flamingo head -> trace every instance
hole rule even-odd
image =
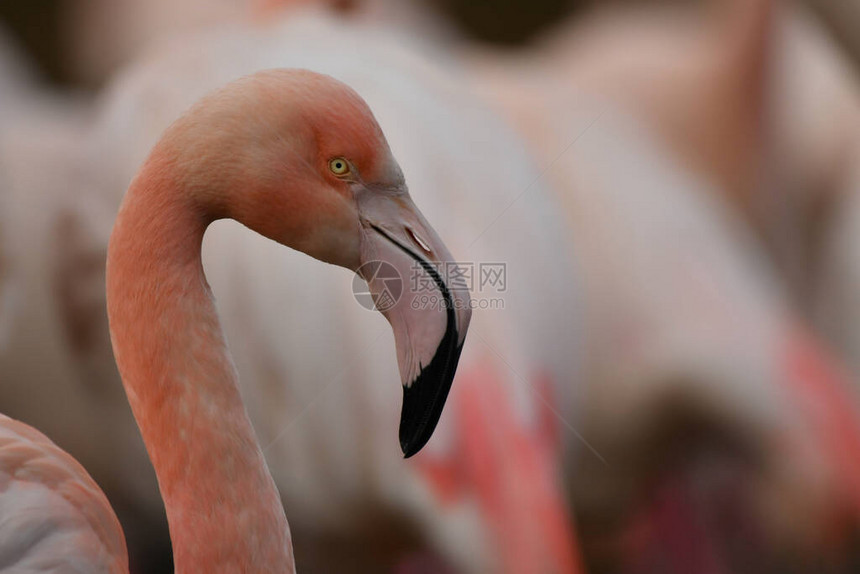
[[[450,282],[445,271],[454,258],[410,198],[404,176],[367,104],[353,90],[333,78],[304,70],[266,70],[233,83],[198,103],[165,137],[185,179],[185,185],[213,218],[229,217],[270,238],[326,262],[354,270],[367,281],[373,306],[384,314],[393,328],[404,395],[400,427],[400,444],[407,458],[420,450],[429,439],[439,419],[451,385],[470,319],[469,293]]]

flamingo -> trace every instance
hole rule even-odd
[[[856,308],[851,299],[856,279],[852,213],[856,208],[858,137],[860,126],[860,83],[854,66],[810,14],[797,3],[775,3],[769,0],[750,2],[725,2],[718,6],[724,17],[702,24],[695,14],[642,14],[625,10],[598,15],[544,41],[541,53],[557,73],[562,68],[577,96],[587,95],[625,106],[654,131],[664,144],[706,178],[717,184],[711,189],[730,201],[757,233],[792,300],[807,321],[836,348],[856,381],[860,369],[859,337],[845,314]],[[525,114],[521,121],[524,127],[537,124]]]
[[[411,456],[429,440],[451,382],[470,319],[466,294],[452,290],[431,265],[451,260],[450,253],[411,201],[402,174],[369,108],[353,90],[329,77],[302,70],[270,70],[237,81],[201,101],[167,130],[129,187],[112,232],[107,265],[108,312],[115,354],[128,397],[154,465],[169,518],[177,572],[294,571],[292,546],[283,507],[240,398],[236,378],[202,268],[200,251],[203,233],[211,221],[230,216],[271,239],[327,262],[354,270],[377,258],[399,268],[418,262],[451,305],[447,310],[416,311],[400,303],[384,311],[394,331],[405,388],[400,440],[404,454]],[[43,568],[64,564],[86,572],[128,572],[126,549],[117,520],[100,490],[77,463],[39,433],[21,423],[3,417],[2,467],[4,527],[12,529],[1,547],[4,563]],[[369,287],[378,297],[385,285],[368,276]]]
[[[860,268],[858,253],[857,219],[860,212],[860,172],[857,167],[860,152],[860,78],[856,70],[813,19],[798,10],[785,18],[779,38],[781,53],[774,67],[781,93],[777,106],[779,116],[793,120],[780,122],[772,128],[774,176],[764,199],[775,197],[771,189],[785,190],[779,195],[785,217],[780,221],[761,217],[762,226],[782,267],[790,271],[789,277],[796,299],[817,328],[846,362],[852,376],[856,395],[860,378],[860,335],[854,301]],[[761,201],[764,207],[774,206],[776,201]]]
[[[841,352],[857,376],[858,351],[852,343],[851,322],[843,319],[845,311],[854,307],[842,294],[852,293],[851,278],[841,271],[852,266],[843,237],[850,235],[850,226],[841,212],[850,211],[856,183],[857,134],[860,123],[860,91],[856,70],[810,14],[797,3],[777,3],[767,0],[748,2],[719,2],[712,9],[718,17],[704,22],[697,12],[614,10],[600,12],[544,39],[538,52],[523,60],[565,79],[549,89],[572,89],[573,95],[611,101],[628,109],[657,134],[661,141],[705,178],[717,184],[711,189],[729,200],[757,232],[797,307]],[[541,120],[515,101],[517,90],[508,85],[502,97],[519,110],[518,121],[532,141],[540,141]],[[483,54],[475,62],[491,65],[494,60]],[[513,65],[497,66],[498,75],[507,74]],[[489,73],[488,92],[492,92],[493,73]],[[516,71],[526,77],[530,74],[522,68]]]
[[[566,43],[553,44],[552,65],[532,59],[498,63],[481,89],[511,115],[542,162],[569,219],[570,234],[583,266],[587,345],[585,382],[588,405],[578,427],[608,462],[606,466],[583,449],[572,455],[568,479],[588,563],[612,569],[713,572],[763,569],[795,555],[810,569],[824,556],[840,567],[851,561],[849,525],[857,524],[857,454],[860,426],[844,369],[809,329],[750,225],[761,195],[759,180],[767,134],[761,119],[766,56],[773,14],[767,2],[740,3],[716,28],[693,29],[693,21],[651,21],[617,14],[603,15]],[[765,543],[746,552],[731,549],[739,524],[759,525],[745,536]],[[813,528],[784,528],[804,522]]]
[[[650,569],[670,558],[678,560],[667,571],[736,571],[762,564],[779,564],[796,551],[810,567],[836,548],[832,560],[843,565],[850,560],[850,545],[844,525],[857,523],[857,469],[854,464],[860,418],[850,398],[847,378],[838,363],[790,307],[786,293],[765,267],[766,256],[736,215],[639,127],[617,117],[606,119],[574,157],[556,166],[572,229],[585,261],[590,334],[587,370],[589,409],[579,426],[610,464],[606,467],[584,452],[576,453],[569,481],[587,552],[593,561],[614,561],[627,553],[628,567]],[[744,551],[733,547],[734,527],[752,528],[745,536],[757,542]],[[625,171],[602,168],[621,160]],[[619,363],[614,355],[620,351],[626,359]]]
[[[563,318],[579,315],[575,261],[565,245],[561,219],[517,137],[463,89],[454,65],[441,69],[422,53],[379,30],[312,14],[289,14],[260,28],[243,26],[202,34],[168,45],[126,70],[100,99],[95,129],[78,140],[74,200],[61,203],[68,232],[43,248],[58,255],[45,274],[27,278],[32,303],[17,323],[24,332],[34,317],[64,327],[29,343],[62,350],[60,363],[36,360],[18,344],[3,366],[14,367],[6,377],[22,372],[40,375],[24,394],[17,385],[4,386],[3,404],[14,408],[14,415],[54,436],[91,471],[113,502],[125,527],[133,563],[155,553],[161,504],[125,399],[119,393],[103,309],[102,266],[110,219],[119,202],[119,195],[165,127],[198,97],[233,78],[272,66],[311,67],[355,86],[370,103],[410,180],[410,192],[467,262],[506,262],[512,279],[504,295],[505,308],[477,313],[480,340],[463,350],[464,380],[455,384],[451,404],[468,403],[442,419],[439,437],[420,455],[405,462],[390,445],[397,398],[376,384],[398,368],[385,349],[390,337],[344,288],[336,268],[318,265],[227,222],[217,222],[204,240],[204,261],[243,382],[243,396],[289,514],[293,534],[306,550],[298,565],[316,571],[382,570],[413,549],[428,549],[462,572],[519,571],[530,556],[548,557],[557,563],[545,571],[570,572],[574,549],[558,550],[551,541],[564,537],[563,520],[541,520],[545,500],[555,500],[563,513],[557,442],[544,424],[549,417],[562,442],[578,439],[562,425],[570,413],[545,414],[556,393],[573,394],[572,386],[551,389],[541,381],[576,379],[580,331]],[[519,458],[532,461],[524,467],[482,432],[494,473],[477,474],[470,453],[481,452],[481,442],[462,435],[479,420],[520,441]],[[33,262],[25,247],[44,234],[22,206],[13,219],[18,261]],[[456,389],[478,387],[499,390],[500,415],[491,418]],[[81,424],[106,415],[113,432],[99,440],[102,424]],[[21,186],[19,206],[31,205],[38,194]],[[36,389],[53,389],[34,409]],[[529,199],[503,209],[529,188]],[[522,489],[537,476],[555,477]],[[477,374],[484,370],[496,373],[493,381]],[[291,341],[286,350],[273,341]],[[327,350],[333,338],[343,343]],[[566,397],[565,408],[578,403]]]
[[[151,526],[163,517],[163,509],[145,515],[139,508],[158,508],[157,486],[116,373],[104,313],[104,244],[99,252],[90,242],[96,220],[105,245],[117,205],[101,206],[85,193],[89,186],[81,142],[86,141],[91,119],[89,102],[76,97],[50,92],[28,75],[24,61],[10,60],[10,65],[0,64],[4,84],[0,90],[0,237],[0,378],[0,410],[50,435],[85,466],[108,494],[132,541],[146,539],[140,532],[157,531]],[[133,543],[130,550],[137,564],[152,565],[143,557],[157,555],[148,543],[142,548]],[[21,406],[49,391],[54,400],[43,402],[41,410],[26,412]],[[152,492],[145,506],[128,492]],[[137,462],[120,465],[107,462],[124,457]],[[90,328],[94,322],[105,321],[104,332]],[[159,547],[163,548],[169,541],[165,532]],[[100,218],[90,217],[94,209]],[[76,345],[67,343],[73,335]],[[105,425],[113,432],[103,433]],[[0,56],[15,56],[4,51]]]

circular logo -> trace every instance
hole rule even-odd
[[[369,310],[376,310],[382,312],[388,311],[396,305],[403,293],[403,281],[397,269],[392,265],[384,261],[373,260],[363,264],[357,271],[352,283],[352,288],[355,299],[363,307]],[[375,294],[370,288],[370,284],[374,285],[377,291]]]

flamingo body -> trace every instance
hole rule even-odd
[[[806,334],[786,287],[748,223],[762,200],[786,197],[759,185],[764,139],[760,116],[765,54],[771,22],[768,2],[737,3],[746,34],[701,36],[668,20],[664,32],[651,36],[641,17],[638,28],[617,35],[617,27],[596,25],[593,38],[585,30],[555,57],[570,56],[566,75],[536,60],[509,62],[484,86],[510,113],[548,169],[546,175],[564,206],[583,272],[586,329],[584,383],[589,407],[578,427],[609,464],[580,449],[568,477],[588,562],[606,567],[664,571],[669,557],[678,571],[737,571],[764,563],[777,564],[796,549],[811,566],[839,542],[839,560],[848,561],[851,552],[843,529],[845,505],[853,510],[857,494],[855,472],[844,452],[856,452],[859,417],[849,398],[844,372],[822,344]],[[724,552],[738,525],[755,525],[767,545],[745,552]],[[838,141],[838,132],[804,122],[785,131],[809,129],[827,141]],[[643,507],[653,512],[626,530],[624,521]],[[821,158],[806,158],[791,167],[804,171]]]
[[[75,573],[121,574],[129,572],[125,541],[118,520],[104,494],[81,465],[42,434],[24,424],[0,414],[0,516],[4,517],[0,525],[0,572],[36,573],[49,571]]]

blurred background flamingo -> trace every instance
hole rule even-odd
[[[798,35],[797,14],[783,14],[770,2],[729,3],[708,22],[695,12],[649,13],[648,20],[626,11],[607,12],[531,56],[505,60],[480,53],[476,62],[493,65],[483,89],[512,115],[550,168],[547,176],[567,202],[571,230],[584,264],[588,354],[585,380],[591,389],[585,431],[598,450],[625,462],[623,468],[605,468],[588,457],[570,473],[585,554],[601,569],[625,567],[624,550],[635,549],[625,565],[635,571],[758,571],[800,561],[810,568],[851,568],[856,517],[848,518],[842,498],[856,500],[856,470],[845,455],[857,448],[858,427],[849,375],[821,345],[806,335],[796,277],[809,277],[809,269],[791,269],[797,246],[778,241],[789,224],[787,239],[803,242],[802,213],[787,190],[766,177],[777,163],[780,175],[806,182],[800,193],[825,193],[810,161],[789,163],[779,134],[792,134],[788,147],[805,145],[797,127],[791,114],[769,116],[767,100],[776,99],[778,108],[802,106],[803,91],[774,72],[771,48],[779,34]],[[738,551],[735,535],[763,547]],[[574,153],[557,156],[580,133]],[[815,524],[809,531],[784,524]]]

